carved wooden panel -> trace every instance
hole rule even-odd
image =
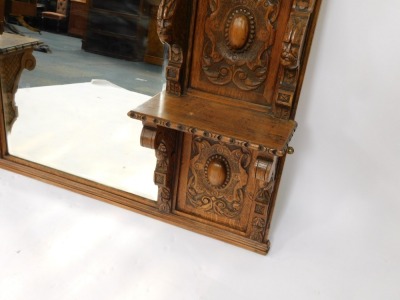
[[[264,96],[273,49],[276,40],[277,22],[281,12],[281,0],[252,1],[242,0],[208,0],[199,4],[194,46],[194,52],[192,68],[192,87],[245,101],[266,104],[266,100]]]
[[[246,232],[249,214],[252,206],[251,199],[251,195],[247,193],[246,187],[251,178],[250,169],[251,171],[252,154],[248,149],[236,146],[230,146],[201,137],[198,137],[187,134],[185,137],[185,146],[183,164],[180,179],[182,184],[180,187],[181,191],[177,203],[177,210],[191,214],[200,218],[233,228],[242,232]]]
[[[207,138],[185,134],[182,165],[176,210],[194,217],[199,221],[217,224],[258,242],[267,243],[267,239],[264,241],[269,206],[274,185],[276,163],[274,157],[241,147],[214,141]]]
[[[144,126],[142,130],[140,142],[141,146],[155,150],[157,161],[153,179],[154,183],[158,186],[158,192],[157,205],[160,212],[165,213],[170,213],[172,208],[172,194],[174,183],[174,178],[175,168],[177,161],[177,149],[176,145],[177,141],[178,133],[177,131],[162,127],[158,127],[154,124],[144,121]]]

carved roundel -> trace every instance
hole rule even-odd
[[[255,20],[254,16],[250,10],[243,7],[239,7],[232,10],[229,15],[227,21],[225,25],[225,41],[227,46],[231,51],[239,53],[243,52],[248,50],[254,40],[255,34]]]
[[[226,158],[218,154],[216,154],[209,157],[206,162],[204,167],[204,171],[206,179],[209,184],[215,188],[220,189],[225,188],[228,184],[230,180],[231,176],[231,172],[229,164]]]

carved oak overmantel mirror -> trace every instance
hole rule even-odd
[[[30,89],[24,99],[14,101],[12,88],[5,89],[6,75],[2,72],[1,149],[0,166],[67,188],[263,254],[267,253],[270,246],[268,235],[286,155],[294,151],[288,144],[297,126],[294,118],[320,4],[320,0],[162,0],[148,2],[152,16],[148,28],[153,27],[153,34],[140,32],[149,40],[157,34],[166,47],[165,75],[160,75],[165,81],[159,80],[161,92],[152,97],[153,92],[132,92],[99,80],[92,81],[90,85],[58,86],[50,91],[52,96],[45,100],[32,101],[34,94]],[[152,69],[141,66],[134,76],[139,86],[153,76]],[[1,58],[2,70],[9,65],[11,58]],[[19,74],[28,65],[21,62],[14,74]],[[56,101],[62,97],[67,104],[59,106]],[[154,53],[154,48],[149,46],[144,53]],[[46,153],[42,150],[46,143]]]

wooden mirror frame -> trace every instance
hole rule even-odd
[[[32,54],[33,47],[40,42],[31,39],[21,38],[10,45],[2,45],[0,55],[1,75],[0,136],[0,167],[24,175],[161,220],[265,255],[270,247],[268,234],[286,155],[292,151],[288,144],[297,125],[294,119],[320,5],[321,0],[265,0],[265,7],[281,6],[286,13],[275,26],[279,37],[277,49],[271,57],[271,62],[275,62],[274,72],[276,80],[268,83],[271,102],[267,109],[271,114],[268,123],[271,128],[288,126],[284,143],[280,145],[268,145],[272,140],[265,139],[262,144],[247,143],[243,138],[243,147],[255,151],[266,151],[273,159],[267,163],[263,160],[257,160],[255,171],[257,180],[263,178],[267,184],[274,174],[273,186],[268,207],[262,205],[253,207],[254,214],[263,214],[263,218],[246,219],[249,226],[253,226],[248,235],[240,234],[219,224],[200,220],[175,211],[171,207],[163,208],[164,194],[166,185],[171,172],[181,164],[181,148],[178,149],[178,157],[167,152],[174,147],[158,148],[160,141],[155,141],[161,136],[164,143],[182,141],[184,138],[180,122],[159,124],[160,120],[164,122],[163,117],[158,118],[144,108],[129,112],[129,116],[143,121],[142,145],[156,150],[156,155],[162,154],[169,157],[169,167],[161,172],[156,166],[155,181],[160,186],[160,196],[156,202],[109,187],[10,155],[8,151],[6,132],[7,126],[13,119],[10,114],[17,113],[14,98],[21,72],[25,69],[34,69],[35,60]],[[192,64],[194,35],[196,24],[196,14],[201,1],[173,0],[162,0],[159,7],[158,18],[158,32],[161,40],[169,45],[169,62],[166,70],[167,84],[167,93],[156,96],[152,100],[159,101],[163,97],[184,96],[190,94],[190,69]],[[297,38],[297,59],[289,64],[283,59],[283,50],[286,46],[285,37],[289,39]],[[254,110],[265,114],[266,110],[259,108],[256,104],[235,105],[237,109],[246,108],[253,117]],[[176,179],[168,190],[176,199],[178,193]],[[226,134],[220,142],[231,142],[237,136]],[[209,137],[206,130],[202,129],[200,124],[200,132],[205,137]],[[220,0],[210,0],[209,5],[216,5]],[[163,129],[172,125],[173,130]],[[2,71],[11,68],[12,72]],[[159,182],[162,176],[164,185]],[[189,100],[193,103],[198,100]]]

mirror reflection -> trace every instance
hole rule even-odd
[[[164,77],[162,73],[163,49],[155,31],[155,19],[156,3],[151,4],[146,1],[140,1],[132,6],[121,5],[117,6],[107,5],[107,1],[97,1],[106,8],[96,9],[96,0],[91,6],[84,1],[70,1],[68,21],[44,20],[37,16],[23,18],[31,28],[23,27],[17,18],[7,17],[10,28],[29,37],[37,38],[44,43],[33,54],[36,59],[36,68],[30,72],[25,70],[22,74],[15,100],[19,115],[8,125],[7,140],[8,148],[11,155],[43,165],[153,200],[157,199],[157,187],[153,182],[153,173],[156,161],[154,152],[139,145],[142,125],[126,116],[128,112],[162,90],[164,83]],[[87,23],[83,24],[82,14],[74,18],[74,7],[77,3],[87,9]],[[51,9],[50,1],[43,1],[38,9]],[[41,32],[32,31],[32,28],[41,28]]]

